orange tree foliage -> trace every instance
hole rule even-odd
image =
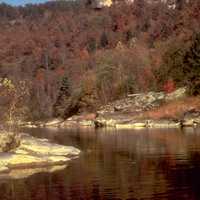
[[[15,81],[28,79],[32,83],[30,108],[33,112],[34,118],[49,117],[53,115],[53,108],[59,97],[63,76],[68,77],[73,91],[80,89],[87,94],[87,87],[90,92],[91,96],[95,96],[102,104],[130,93],[145,91],[153,89],[163,88],[163,85],[156,85],[157,81],[157,77],[151,72],[159,68],[162,62],[162,56],[166,51],[166,46],[172,41],[180,41],[183,43],[190,41],[192,34],[200,30],[199,19],[200,21],[200,2],[192,0],[186,4],[182,3],[175,9],[169,9],[167,5],[161,2],[150,4],[143,0],[135,0],[134,3],[126,4],[122,1],[118,1],[110,7],[97,10],[92,8],[85,0],[80,0],[76,1],[54,1],[38,5],[28,5],[24,7],[12,7],[5,4],[0,4],[0,75]],[[123,48],[115,48],[120,41]],[[169,83],[166,90],[172,90],[172,86]],[[93,77],[87,80],[87,74]],[[94,87],[88,87],[91,81]]]

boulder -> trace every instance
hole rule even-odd
[[[101,127],[105,126],[110,127],[116,127],[116,124],[127,124],[133,120],[132,115],[124,114],[108,114],[106,115],[101,115],[96,118],[94,123],[96,126],[97,127]]]
[[[151,107],[155,106],[155,105],[160,103],[160,101],[161,101],[165,98],[165,94],[162,92],[150,92],[146,94],[141,94],[136,96],[135,99],[135,105],[139,107],[145,108],[146,107]]]
[[[79,125],[83,126],[87,126],[91,127],[95,126],[94,121],[92,120],[82,120],[78,122],[79,124]]]
[[[65,146],[57,144],[50,143],[48,140],[44,139],[40,139],[26,135],[25,135],[21,138],[21,142],[20,145],[17,149],[17,151],[22,150],[31,154],[41,155],[44,156],[48,155],[49,156],[77,156],[80,152],[81,151],[76,148],[71,146]]]
[[[56,119],[52,119],[48,121],[46,123],[45,122],[43,126],[59,126],[64,120],[61,118],[54,118]]]
[[[96,118],[95,123],[96,127],[114,127],[118,129],[135,128],[139,128],[146,127],[146,120],[141,119],[137,120],[131,115],[129,114],[116,114],[118,115],[113,114],[107,115],[109,114],[101,116],[100,116]]]
[[[20,145],[20,140],[18,136],[14,133],[10,132],[0,132],[0,152],[8,152],[16,148]]]
[[[122,115],[121,118],[114,117],[112,118],[106,118],[100,117],[102,118],[97,118],[96,123],[98,126],[96,127],[114,127],[118,129],[124,129],[147,128],[178,128],[182,126],[182,124],[180,121],[171,119],[161,119],[157,120],[143,119],[139,119],[137,120],[130,116],[129,117],[125,116],[122,119]]]
[[[148,120],[148,122],[147,127],[152,128],[178,128],[182,126],[181,122],[177,120],[169,119],[162,119],[158,120]]]
[[[37,123],[31,122],[27,121],[29,122],[22,122],[18,123],[21,127],[32,128],[36,128],[41,126],[41,123]]]
[[[8,173],[10,171],[8,167],[4,166],[0,166],[0,174],[3,173]]]
[[[71,117],[66,120],[69,123],[74,124],[78,126],[88,126],[92,127],[96,125],[94,125],[94,120],[96,119],[97,115],[96,113],[86,113],[88,114],[76,115],[75,115]]]
[[[181,87],[183,88],[180,88],[176,90],[175,91],[170,93],[165,96],[165,100],[168,101],[175,100],[183,98],[187,96],[187,88],[185,87]]]
[[[9,133],[10,134],[2,133],[2,139],[6,137],[6,141],[11,141],[8,138],[12,136],[17,141],[17,145],[13,145],[12,148],[9,148],[9,152],[7,152],[7,147],[6,151],[0,152],[0,177],[2,177],[1,174],[5,174],[10,177],[22,177],[30,175],[34,173],[45,171],[49,171],[49,167],[52,166],[62,165],[66,166],[66,163],[73,158],[77,157],[80,153],[80,150],[74,147],[70,146],[65,146],[57,144],[52,143],[46,139],[41,139],[30,136],[26,134],[19,134],[17,135]],[[24,169],[21,176],[14,174],[13,170],[16,171],[20,168]],[[9,144],[15,143],[13,140]],[[48,170],[44,169],[48,167]]]
[[[124,123],[116,124],[116,128],[119,129],[130,129],[145,128],[147,126],[147,122],[144,120],[136,120],[138,121],[134,120],[127,123]]]
[[[193,126],[200,125],[200,111],[195,110],[191,110],[185,113],[184,114],[182,122],[183,126]]]

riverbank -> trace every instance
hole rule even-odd
[[[200,126],[200,97],[187,97],[187,88],[180,88],[172,92],[167,94],[163,92],[154,92],[135,94],[130,95],[127,97],[110,103],[106,105],[101,107],[96,113],[89,113],[85,114],[75,115],[65,120],[61,119],[54,119],[44,122],[32,122],[22,123],[21,126],[28,127],[53,127],[64,128],[74,126],[78,126],[83,127],[87,126],[96,128],[105,127],[126,128],[179,128],[187,126],[193,127]]]

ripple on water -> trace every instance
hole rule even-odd
[[[52,174],[42,173],[34,175],[29,178],[21,180],[16,180],[0,183],[0,199],[7,200],[38,200],[45,199],[52,200],[79,199],[88,200],[92,199],[97,200],[117,199],[124,200],[156,200],[161,199],[180,200],[196,200],[200,199],[200,192],[199,188],[200,182],[200,134],[200,130],[193,131],[170,129],[152,130],[140,130],[136,131],[130,130],[123,130],[119,131],[113,130],[98,130],[98,133],[93,130],[82,131],[80,130],[54,130],[54,132],[44,129],[38,131],[34,129],[34,135],[37,136],[42,131],[43,135],[50,138],[61,144],[76,146],[83,152],[78,159],[72,161],[67,169]]]

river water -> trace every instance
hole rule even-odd
[[[66,169],[51,174],[47,173],[42,173],[36,174],[24,179],[16,180],[0,180],[0,200],[92,200],[155,200],[159,199],[168,200],[200,200],[200,129],[187,128],[182,130],[176,129],[151,129],[129,130],[101,129],[97,130],[89,129],[67,129],[63,130],[53,129],[28,129],[24,131],[41,138],[48,138],[52,141],[66,145],[72,145],[82,150],[82,152],[79,158],[71,161]]]

